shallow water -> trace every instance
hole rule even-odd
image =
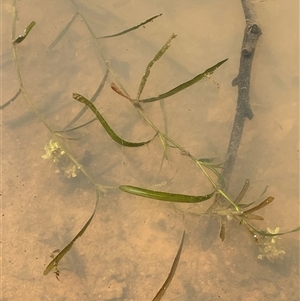
[[[93,180],[105,189],[91,225],[59,264],[59,282],[53,273],[43,277],[43,270],[51,260],[50,255],[56,249],[62,249],[81,229],[92,213],[95,200],[94,188],[80,171],[76,177],[68,179],[51,160],[43,160],[44,148],[51,138],[51,134],[37,116],[25,97],[21,96],[2,111],[2,300],[152,300],[168,275],[184,229],[186,237],[181,259],[174,278],[163,300],[299,300],[299,233],[285,234],[280,240],[287,256],[275,263],[258,259],[259,249],[248,231],[234,222],[226,223],[226,238],[223,243],[218,237],[218,219],[214,220],[217,231],[205,232],[209,217],[187,214],[206,209],[211,202],[195,205],[179,205],[186,213],[185,217],[169,203],[130,196],[115,189],[122,183],[155,189],[195,195],[210,193],[212,187],[194,163],[175,149],[169,149],[169,158],[158,177],[163,151],[158,137],[148,145],[137,149],[121,147],[112,141],[97,122],[65,135],[76,140],[65,140],[66,148],[84,167]],[[229,60],[213,73],[212,80],[204,80],[165,101],[169,136],[198,158],[215,157],[217,162],[224,160],[235,111],[237,88],[230,85],[237,74],[245,22],[240,2],[196,1],[190,3],[180,0],[170,2],[122,0],[101,4],[97,1],[53,1],[42,4],[35,0],[17,2],[17,36],[33,19],[37,23],[26,39],[16,47],[25,91],[52,130],[61,130],[84,106],[72,99],[72,93],[77,92],[91,98],[104,76],[105,68],[101,55],[108,60],[117,77],[110,76],[95,104],[114,130],[128,141],[143,141],[151,138],[154,132],[141,118],[130,103],[110,89],[111,82],[119,81],[134,98],[147,64],[172,34],[177,34],[166,54],[154,65],[142,97],[151,97],[169,90],[224,59]],[[280,227],[283,232],[299,225],[299,63],[298,0],[283,2],[276,1],[256,1],[255,8],[263,33],[258,42],[252,68],[250,97],[254,118],[247,122],[229,190],[230,197],[235,198],[247,177],[251,185],[244,202],[262,200],[261,194],[268,185],[266,196],[273,195],[276,201],[258,212],[265,220],[252,223],[259,229]],[[3,3],[2,88],[3,102],[11,98],[20,87],[12,56],[11,41],[12,3],[7,1]],[[96,37],[116,33],[142,22],[159,13],[163,15],[135,31],[112,39],[99,40],[99,49],[81,17],[85,18]],[[144,111],[158,127],[164,129],[163,116],[159,103],[144,104]],[[78,3],[80,13],[64,36],[54,45],[54,41],[76,12],[74,3]],[[91,112],[86,112],[77,125],[94,118]],[[213,243],[204,249],[202,240],[211,237]]]

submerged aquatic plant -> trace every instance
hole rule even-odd
[[[220,222],[220,238],[224,241],[226,220],[236,220],[237,224],[242,224],[252,233],[260,252],[259,259],[265,258],[272,261],[283,258],[285,252],[279,244],[279,236],[291,232],[300,231],[299,227],[287,232],[280,232],[278,227],[273,231],[269,228],[265,231],[261,231],[253,227],[250,220],[264,220],[261,216],[253,213],[268,205],[275,199],[271,196],[267,197],[264,201],[257,205],[252,202],[248,204],[242,204],[241,202],[250,184],[249,180],[245,180],[245,184],[237,198],[233,200],[226,191],[235,159],[233,148],[240,142],[231,141],[225,163],[215,163],[211,160],[197,158],[167,134],[167,123],[162,131],[148,116],[142,106],[146,103],[151,103],[169,98],[202,80],[208,78],[227,61],[227,58],[223,59],[181,84],[167,91],[155,96],[146,98],[141,97],[154,64],[161,59],[170,46],[176,35],[172,34],[167,41],[147,65],[135,97],[131,97],[116,76],[113,70],[101,51],[100,43],[101,39],[114,38],[132,31],[162,15],[158,14],[131,28],[115,34],[98,37],[93,32],[76,2],[72,1],[77,10],[71,20],[54,41],[49,48],[54,48],[79,15],[97,45],[101,56],[101,60],[105,63],[106,73],[95,97],[88,99],[77,91],[73,91],[72,98],[85,106],[78,116],[61,131],[54,131],[44,118],[28,95],[22,79],[18,62],[17,47],[27,36],[36,24],[33,20],[25,30],[23,35],[15,39],[16,9],[16,1],[14,0],[13,46],[13,53],[20,84],[20,89],[8,104],[15,100],[19,95],[23,95],[28,101],[36,115],[54,137],[46,144],[43,159],[51,159],[55,164],[58,172],[62,171],[68,178],[76,177],[79,171],[93,184],[96,194],[96,198],[94,210],[82,228],[68,244],[54,255],[51,261],[43,272],[45,276],[54,269],[57,278],[59,274],[58,264],[71,248],[77,239],[82,236],[93,220],[100,199],[100,195],[105,189],[95,181],[67,148],[65,144],[64,134],[68,131],[75,130],[85,126],[91,122],[98,121],[112,140],[124,147],[142,147],[152,142],[157,136],[160,140],[163,152],[163,160],[168,160],[168,152],[170,148],[178,149],[182,155],[186,155],[196,165],[212,187],[208,194],[200,195],[190,195],[153,190],[147,188],[134,186],[123,183],[118,183],[119,188],[122,192],[157,200],[175,203],[197,203],[206,201],[214,197],[216,202],[207,210],[197,214],[202,215],[206,214],[219,216]],[[125,140],[116,133],[96,107],[94,102],[105,83],[109,72],[116,82],[110,85],[113,91],[125,98],[131,103],[143,119],[155,132],[154,136],[139,142],[133,142]],[[184,231],[178,251],[173,263],[170,273],[162,287],[152,301],[157,301],[161,299],[169,285],[175,273],[183,246],[185,232]],[[80,126],[70,128],[72,124],[80,118],[87,109],[95,115],[94,119]],[[253,116],[248,100],[242,106],[242,123],[247,116],[250,120]],[[252,24],[247,32],[256,36],[255,44],[260,34],[259,28]],[[242,75],[240,74],[233,83],[237,85],[244,84]],[[237,127],[241,129],[241,122]],[[165,114],[165,108],[161,109]]]

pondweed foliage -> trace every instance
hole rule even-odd
[[[273,262],[284,255],[284,251],[278,243],[279,236],[290,232],[300,231],[299,227],[287,232],[280,232],[278,226],[273,231],[268,227],[265,231],[256,229],[251,223],[252,220],[263,220],[262,216],[255,214],[262,208],[268,205],[275,199],[271,195],[259,204],[251,203],[245,204],[241,203],[251,182],[247,179],[239,195],[233,200],[226,192],[227,183],[222,174],[225,162],[216,163],[211,158],[199,159],[168,135],[167,130],[168,124],[164,124],[164,129],[159,128],[148,115],[143,105],[147,103],[161,102],[165,99],[172,102],[172,96],[178,93],[184,94],[184,90],[204,79],[209,79],[214,72],[222,72],[222,68],[226,66],[227,58],[222,58],[212,66],[173,88],[158,95],[146,98],[141,97],[152,70],[159,61],[164,59],[164,55],[177,35],[173,33],[149,63],[145,62],[145,70],[136,94],[133,98],[125,89],[103,52],[101,44],[102,39],[116,39],[151,22],[162,15],[161,12],[141,23],[123,31],[100,37],[96,36],[76,2],[71,0],[72,4],[76,7],[76,12],[70,21],[48,48],[51,50],[59,44],[72,25],[76,18],[80,18],[92,37],[102,61],[106,67],[105,74],[99,87],[91,99],[81,94],[80,88],[73,92],[74,105],[77,101],[83,105],[82,111],[68,124],[62,130],[54,130],[38,109],[30,96],[24,83],[19,64],[18,47],[27,37],[34,34],[34,28],[40,26],[33,21],[25,28],[24,33],[16,37],[17,2],[14,0],[13,13],[12,43],[13,55],[20,84],[20,88],[14,97],[7,104],[11,103],[20,95],[26,98],[32,109],[43,125],[48,129],[52,136],[51,140],[45,143],[45,153],[41,158],[52,160],[56,167],[69,178],[76,177],[80,172],[93,184],[95,191],[95,206],[91,215],[77,235],[61,250],[55,255],[44,271],[44,276],[53,270],[59,277],[59,270],[58,266],[60,261],[72,247],[77,239],[82,236],[91,223],[97,210],[97,206],[108,190],[113,188],[102,186],[93,178],[67,147],[70,132],[74,133],[78,129],[86,126],[92,122],[99,122],[106,133],[115,142],[123,147],[135,148],[140,147],[145,147],[155,139],[159,139],[164,160],[169,160],[168,155],[170,148],[177,149],[182,154],[188,157],[197,167],[211,185],[210,193],[203,195],[189,195],[148,189],[148,187],[139,187],[121,183],[115,183],[122,192],[146,198],[175,203],[195,203],[204,202],[212,198],[221,198],[226,201],[226,207],[222,206],[196,213],[200,215],[206,214],[220,216],[220,239],[225,240],[225,220],[236,219],[236,225],[243,224],[252,235],[260,250],[259,259],[266,258]],[[122,138],[107,121],[99,111],[95,102],[105,84],[110,86],[113,92],[131,103],[135,109],[148,126],[153,129],[153,136],[142,141],[128,141]],[[162,287],[153,300],[161,300],[175,273],[183,246],[184,238],[183,233],[182,240],[169,275]],[[94,114],[95,118],[78,126],[73,126],[88,109]],[[106,82],[108,74],[115,80],[111,83]],[[163,113],[166,113],[164,107],[162,106]],[[2,108],[6,107],[6,103]]]

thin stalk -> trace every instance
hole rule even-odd
[[[99,49],[99,53],[104,63],[106,64],[109,71],[116,81],[121,89],[129,100],[134,104],[135,103],[126,91],[122,84],[121,84],[113,70],[110,66],[103,53],[101,50],[101,46],[99,43],[99,41],[90,27],[84,16],[80,11],[80,8],[74,0],[70,0],[77,9],[81,17],[88,29],[96,44],[98,49]],[[210,176],[207,172],[205,168],[196,158],[191,155],[187,156],[192,159],[196,163],[218,193],[218,194],[223,196],[235,209],[239,213],[243,213],[240,209],[229,197]],[[141,106],[134,105],[140,114],[145,120],[157,133],[159,135],[164,138],[168,141],[174,146],[181,151],[188,153],[182,146],[177,143],[167,135],[159,130],[145,114]],[[218,63],[214,68],[214,69],[226,61],[225,60]],[[214,70],[207,69],[204,73],[206,72],[210,73]]]
[[[221,188],[219,188],[217,183],[215,182],[207,172],[205,168],[198,159],[197,159],[189,153],[188,157],[194,161],[198,166],[209,181],[217,192],[221,195],[234,207],[236,211],[241,214],[244,212],[238,207],[239,206],[233,202]],[[187,152],[183,147],[172,139],[167,135],[160,131],[153,123],[145,114],[141,109],[137,108],[137,109],[141,115],[154,130],[160,135],[168,141],[174,146],[178,149],[183,152]]]
[[[76,166],[87,178],[96,188],[103,192],[105,192],[104,186],[98,184],[92,179],[84,168],[71,154],[67,149],[62,139],[52,129],[43,116],[38,110],[34,103],[33,103],[26,90],[24,86],[22,76],[20,70],[19,61],[17,53],[17,49],[18,43],[12,43],[13,57],[14,62],[16,67],[17,74],[20,85],[20,89],[23,95],[28,102],[38,118],[44,125],[53,136],[58,141],[60,145],[64,150],[66,154],[70,159]],[[17,10],[16,7],[16,0],[13,0],[13,12],[12,17],[13,15],[12,28],[12,40],[15,41],[16,31]]]

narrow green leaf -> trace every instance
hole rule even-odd
[[[224,59],[226,60],[223,60],[211,67],[206,70],[202,73],[197,75],[197,76],[190,80],[176,87],[169,91],[159,95],[156,97],[149,98],[140,100],[139,101],[144,103],[157,101],[158,100],[169,97],[189,87],[199,81],[203,78],[211,74],[219,67],[229,59]]]
[[[225,181],[223,177],[217,169],[216,170],[216,165],[212,165],[211,163],[203,163],[198,160],[199,163],[207,168],[213,172],[218,178],[221,185],[225,186]],[[220,167],[218,166],[217,166],[218,169]]]
[[[242,204],[239,204],[239,207],[242,208],[247,208],[254,204],[256,202],[251,202],[247,204],[240,203]]]
[[[77,239],[82,235],[83,235],[86,230],[91,222],[95,214],[99,200],[100,196],[99,197],[99,192],[100,191],[96,190],[96,201],[95,205],[94,210],[91,216],[83,227],[78,233],[71,241],[71,242],[62,249],[53,259],[48,265],[45,270],[44,269],[43,275],[47,275],[53,268],[57,267],[57,266],[59,262],[66,254],[70,250]]]
[[[167,143],[164,137],[159,133],[159,137],[162,145],[163,147],[164,159],[165,157],[168,161]]]
[[[196,203],[204,201],[209,199],[213,196],[214,192],[207,195],[201,196],[195,196],[179,194],[164,192],[151,190],[138,187],[134,186],[124,185],[120,185],[119,189],[125,192],[143,197],[148,198],[164,201],[174,202],[191,203]]]
[[[173,278],[175,274],[180,258],[183,246],[185,234],[185,232],[184,230],[182,237],[180,245],[175,258],[172,265],[170,272],[166,280],[161,288],[156,295],[152,301],[160,301],[162,297],[163,297]]]
[[[156,18],[162,15],[162,13],[161,13],[159,14],[158,14],[137,25],[130,28],[121,32],[115,34],[109,35],[98,37],[95,39],[102,39],[115,37],[120,36],[136,29],[152,21]]]
[[[150,74],[151,69],[155,62],[158,61],[170,46],[171,41],[177,36],[173,33],[166,43],[165,44],[159,51],[155,56],[148,64],[145,70],[145,72],[141,80],[141,82],[138,90],[136,99],[139,100],[141,94],[144,88],[148,78]]]
[[[300,231],[300,226],[297,227],[291,230],[283,232],[270,233],[269,231],[258,230],[252,226],[244,220],[242,222],[255,233],[264,236],[279,236],[284,235],[286,234]]]
[[[252,213],[248,214],[244,214],[243,216],[248,219],[260,220],[264,220],[264,218],[258,215],[254,214],[250,214]]]
[[[129,100],[135,107],[143,112],[143,109],[138,101],[132,100],[128,94],[126,93],[125,95],[124,91],[123,91],[114,83],[112,83],[110,87],[111,87],[112,90],[116,92],[116,93]]]
[[[274,197],[269,197],[262,202],[256,206],[245,211],[244,210],[244,214],[249,214],[259,210],[271,203],[274,199]]]
[[[165,104],[165,100],[161,100],[159,103],[161,110],[163,118],[164,130],[165,135],[168,136],[169,133],[168,128],[168,116]],[[164,150],[165,152],[165,156],[167,160],[168,158],[168,145],[167,141],[165,137],[163,137],[163,139],[166,149]]]
[[[73,128],[68,129],[64,130],[59,130],[53,132],[55,133],[64,133],[74,131],[84,127],[93,122],[99,119],[95,118],[93,118],[93,119],[80,125]]]
[[[267,191],[268,189],[268,184],[264,189],[260,196],[264,195]]]
[[[250,185],[250,181],[251,180],[247,179],[246,178],[245,183],[237,198],[236,198],[234,202],[235,204],[239,204],[245,195]]]
[[[119,144],[123,146],[130,147],[139,147],[144,145],[152,141],[157,135],[157,134],[151,139],[147,141],[143,142],[136,143],[134,142],[129,142],[124,140],[117,135],[110,127],[106,121],[99,112],[93,104],[93,103],[81,95],[76,93],[73,93],[73,98],[78,101],[86,105],[95,115],[103,127],[112,139]]]
[[[201,158],[197,160],[202,163],[212,164],[212,163],[215,159],[217,157],[207,157],[205,158]],[[224,163],[219,163],[221,164],[212,165],[215,166],[219,166],[223,164]]]
[[[14,44],[18,44],[22,42],[27,36],[36,23],[35,21],[32,21],[26,28],[24,31],[24,34],[23,35],[19,35],[18,38],[16,38],[13,42]]]
[[[105,84],[109,73],[109,69],[107,69],[104,75],[102,80],[97,89],[93,95],[90,100],[93,104],[94,103],[100,94]],[[87,106],[84,106],[82,110],[64,127],[64,131],[66,129],[68,129],[77,121],[81,118],[88,108]]]

